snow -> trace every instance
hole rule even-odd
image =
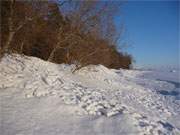
[[[109,69],[101,65],[91,65],[83,68],[72,74],[74,67],[73,65],[59,64],[50,63],[37,58],[17,55],[13,54],[14,55],[7,55],[0,61],[0,99],[1,103],[0,118],[1,123],[0,130],[2,135],[88,135],[121,135],[119,134],[128,135],[142,134],[151,135],[180,135],[180,104],[179,71],[174,72],[170,71],[126,70],[121,70]]]

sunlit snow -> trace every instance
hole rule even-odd
[[[142,135],[180,135],[180,88],[179,71],[169,71],[127,70],[121,70],[109,69],[101,65],[91,65],[83,68],[72,74],[74,67],[73,65],[60,64],[60,65],[47,62],[37,58],[17,55],[7,55],[0,61],[0,99],[1,103],[0,118],[1,123],[0,127],[1,135]]]

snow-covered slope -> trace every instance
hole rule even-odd
[[[180,135],[180,99],[179,80],[177,72],[160,72],[131,70],[120,70],[108,69],[101,65],[84,67],[72,75],[73,65],[57,64],[46,62],[37,58],[15,55],[7,55],[0,61],[0,98],[1,102],[0,119],[1,122],[0,129],[2,135],[12,135],[16,134],[21,135],[92,135],[139,135],[143,134],[150,135]]]

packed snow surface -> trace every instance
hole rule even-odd
[[[74,65],[55,64],[44,61],[37,58],[17,55],[5,55],[0,63],[0,122],[0,134],[3,135],[180,135],[180,88],[179,71],[174,72],[168,71],[162,71],[119,70],[109,69],[101,65],[90,65],[79,70],[73,74]]]

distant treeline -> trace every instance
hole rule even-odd
[[[16,53],[23,54],[36,57],[56,63],[60,63],[75,64],[77,67],[77,69],[90,64],[101,64],[109,68],[130,68],[132,61],[132,57],[129,55],[119,51],[117,48],[118,42],[121,39],[122,29],[116,30],[114,22],[114,17],[121,6],[121,2],[100,1],[96,0],[90,1],[74,1],[70,0],[60,1],[52,1],[54,0],[46,1],[26,1],[10,0],[8,1],[0,1],[1,7],[1,31],[0,36],[1,40],[1,44],[0,51],[2,57],[4,53]]]

